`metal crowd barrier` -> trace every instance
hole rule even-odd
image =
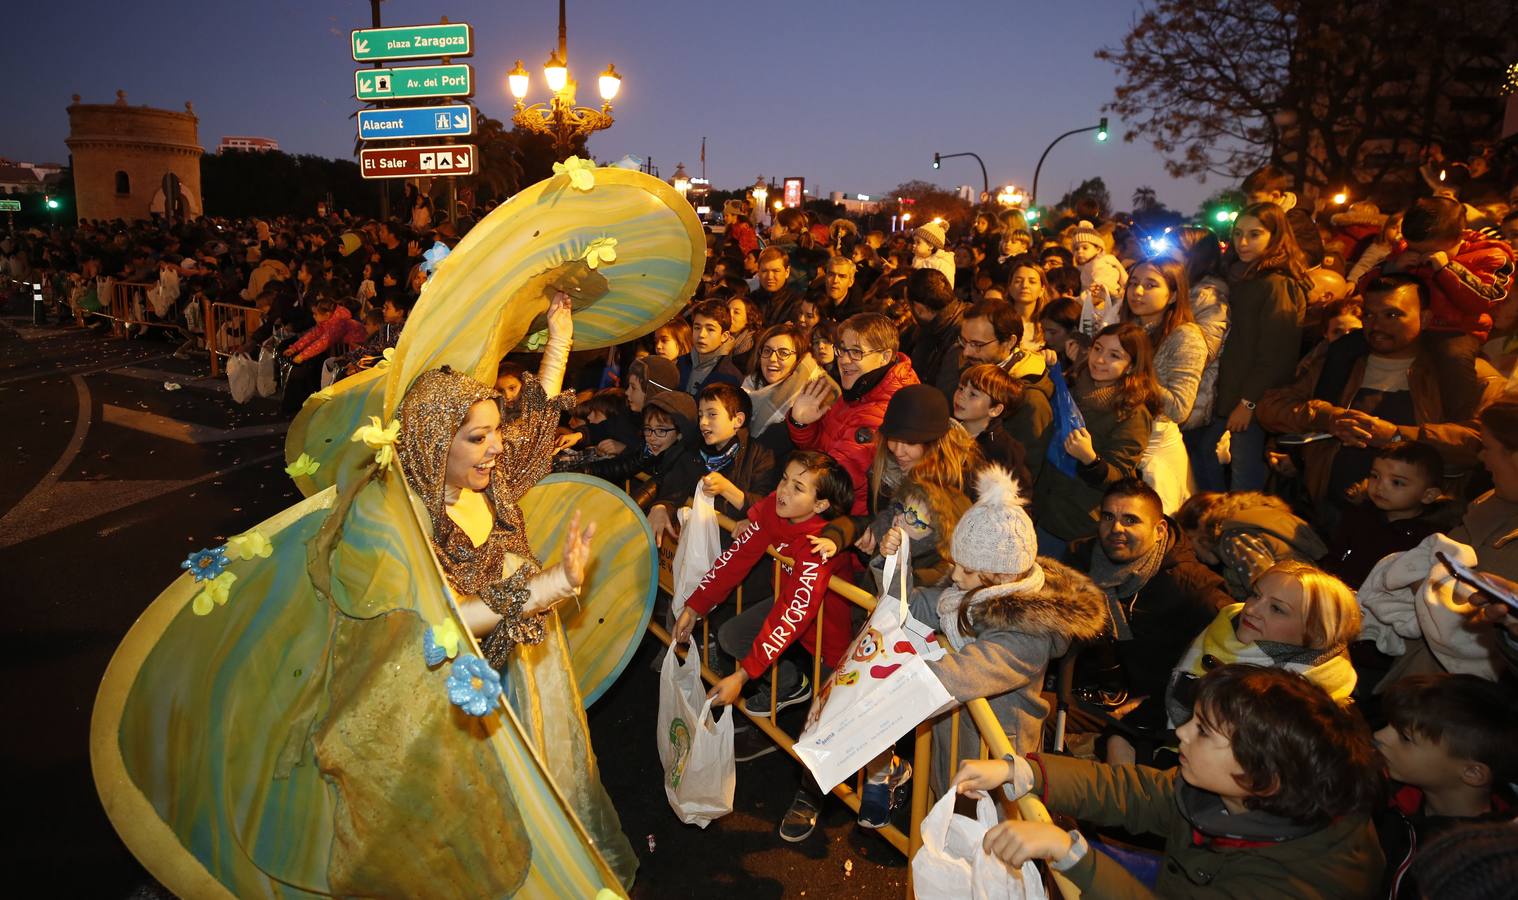
[[[910,860],[922,844],[920,825],[930,806],[929,785],[933,751],[932,719],[920,723],[914,731],[913,774],[908,832],[904,834],[894,823],[876,832]],[[1015,751],[986,699],[977,697],[960,708],[970,715],[980,736],[979,758],[1000,758]],[[794,746],[796,739],[775,725],[778,699],[778,666],[772,666],[769,673],[771,705],[768,717],[757,717],[736,703],[734,708],[750,718],[751,723],[799,762]],[[996,791],[1006,816],[1047,823],[1052,820],[1042,801],[1027,795],[1011,805]],[[829,587],[847,601],[869,612],[877,605],[875,596],[836,576],[830,579]],[[865,777],[862,769],[851,783],[842,783],[832,791],[856,814],[859,810]],[[702,677],[711,685],[721,679],[709,667],[710,629],[709,618],[701,619]],[[960,710],[951,711],[950,772],[956,768],[959,757],[958,730]],[[1081,892],[1063,874],[1050,871],[1058,890],[1065,900],[1076,900]],[[821,683],[821,659],[814,654],[811,694],[814,702]],[[673,636],[660,624],[651,620],[647,630],[669,646]],[[774,561],[775,585],[780,583],[780,566],[793,563],[770,547],[767,551]],[[661,558],[660,587],[668,594],[672,588],[672,574]],[[823,606],[819,605],[815,623],[815,646],[822,647]],[[730,534],[737,524],[720,514],[717,521]],[[736,612],[742,613],[742,584],[735,591]],[[912,900],[913,890],[909,868],[906,898]]]
[[[220,357],[230,357],[235,347],[221,347],[221,325],[241,320],[244,338],[262,326],[263,314],[258,308],[223,302],[213,302],[206,298],[204,309],[205,340],[210,359],[211,378],[218,377],[220,370]]]

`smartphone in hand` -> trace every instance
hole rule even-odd
[[[1516,614],[1518,614],[1518,596],[1494,586],[1481,577],[1480,573],[1459,562],[1454,561],[1442,552],[1436,552],[1435,556],[1446,569],[1455,579],[1504,603]]]

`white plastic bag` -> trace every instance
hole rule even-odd
[[[940,798],[921,822],[922,845],[911,860],[913,893],[920,900],[1041,900],[1047,899],[1040,873],[1032,861],[1025,862],[1020,871],[1011,870],[1004,863],[984,851],[982,846],[984,834],[998,822],[995,804],[990,796],[982,796],[977,803],[977,818],[973,820],[953,814],[957,794],[951,791]]]
[[[679,541],[672,563],[671,618],[677,618],[684,611],[686,602],[721,553],[719,528],[713,498],[697,487],[689,513],[682,522]]]
[[[904,534],[898,552],[885,560],[882,591],[874,611],[834,673],[821,688],[809,714],[804,731],[793,747],[799,759],[807,766],[824,792],[830,791],[928,717],[953,703],[953,698],[925,662],[940,657],[944,651],[924,638],[931,630],[911,617],[907,604],[910,540]],[[892,596],[893,578],[899,571],[898,596]]]
[[[227,365],[227,374],[231,395],[235,402],[245,405],[257,391],[258,365],[247,354],[237,353],[230,358]]]
[[[259,396],[267,398],[275,396],[279,391],[276,369],[278,356],[277,351],[277,346],[272,340],[266,342],[262,345],[256,367],[256,385]]]
[[[324,360],[321,373],[320,388],[325,389],[343,377],[344,361],[340,358],[334,357]]]
[[[662,664],[659,711],[657,721],[657,746],[663,770],[666,795],[671,807],[682,822],[705,828],[712,820],[732,811],[736,777],[733,742],[733,711],[730,707],[720,720],[716,720],[701,677],[699,654],[689,644],[685,661],[681,661],[672,643]]]

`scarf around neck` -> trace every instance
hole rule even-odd
[[[1087,370],[1082,370],[1069,389],[1081,410],[1110,410],[1115,408],[1118,397],[1119,385],[1115,381],[1105,386],[1098,386]]]
[[[1022,579],[1008,583],[989,586],[966,592],[951,584],[940,593],[936,606],[939,617],[939,630],[948,640],[955,651],[961,651],[978,636],[964,634],[960,628],[960,611],[968,599],[970,603],[968,618],[972,625],[976,619],[974,606],[986,600],[1007,596],[1036,594],[1043,589],[1045,582],[1045,571],[1036,561],[1027,575]]]
[[[1093,545],[1090,578],[1106,595],[1116,637],[1120,641],[1130,640],[1133,636],[1128,617],[1128,610],[1121,601],[1134,597],[1157,573],[1174,540],[1167,524],[1165,536],[1159,540],[1143,555],[1125,564],[1115,564],[1109,560],[1099,540]]]
[[[863,396],[878,386],[895,367],[897,361],[893,359],[877,369],[861,374],[853,386],[842,390],[842,399],[847,402],[852,403],[859,401]]]
[[[758,373],[748,376],[744,383],[744,389],[750,396],[753,414],[750,433],[757,435],[770,426],[782,422],[802,389],[814,379],[825,376],[817,362],[808,354],[804,354],[791,374],[775,384],[764,384],[762,375]]]

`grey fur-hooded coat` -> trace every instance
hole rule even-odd
[[[1072,641],[1096,638],[1107,628],[1108,616],[1105,595],[1086,575],[1044,556],[1038,560],[1045,573],[1045,585],[1033,595],[1018,595],[998,586],[979,589],[968,600],[970,625],[977,634],[959,653],[950,653],[928,665],[959,704],[980,697],[986,698],[1018,754],[1039,751],[1042,724],[1051,708],[1041,695],[1048,663],[1066,653]],[[932,789],[941,795],[959,759],[950,759],[950,736],[953,720],[958,717],[958,758],[979,757],[979,736],[971,719],[960,707],[935,721]],[[913,591],[912,614],[922,622],[939,630],[938,591]],[[951,584],[945,591],[959,590]]]

